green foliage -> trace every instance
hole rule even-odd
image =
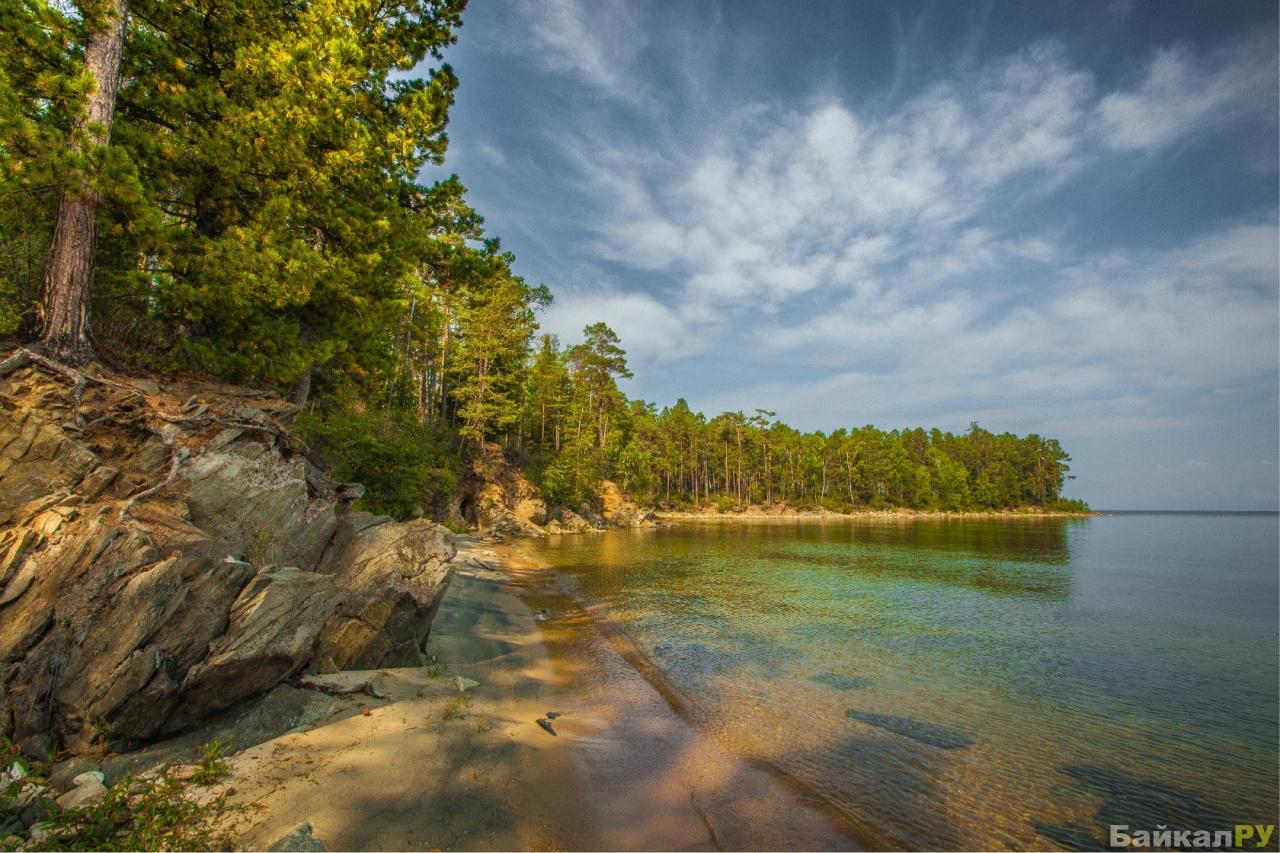
[[[78,59],[84,40],[84,16],[61,4],[22,0],[0,11],[0,150],[5,154],[0,183],[0,208],[42,211],[32,224],[10,223],[0,211],[0,243],[40,243],[60,189],[88,174],[101,194],[93,314],[108,350],[151,366],[192,368],[233,379],[284,384],[348,351],[366,352],[360,341],[380,334],[394,316],[400,288],[429,253],[443,213],[439,194],[417,181],[424,166],[441,162],[448,142],[444,130],[457,79],[440,59],[460,23],[464,0],[405,0],[395,3],[337,0],[296,3],[273,0],[133,1],[110,147],[79,154],[67,145],[69,122],[89,86]],[[4,289],[21,299],[33,293],[33,271],[26,267]],[[433,60],[438,64],[409,77],[402,73]]]
[[[683,399],[662,410],[641,401],[627,401],[616,386],[617,378],[630,375],[617,336],[602,323],[584,328],[585,341],[557,355],[557,342],[547,337],[532,361],[522,424],[526,446],[533,448],[531,470],[549,498],[571,507],[590,500],[601,477],[616,480],[632,497],[675,507],[713,506],[718,512],[781,501],[800,507],[822,507],[832,511],[905,507],[923,510],[982,511],[1028,506],[1086,511],[1081,502],[1063,502],[1060,491],[1068,478],[1070,458],[1055,440],[1033,436],[995,435],[974,424],[962,435],[919,429],[884,431],[870,425],[831,433],[801,433],[775,420],[775,413],[758,408],[749,418],[741,412],[726,412],[711,418],[692,410]]]
[[[448,701],[441,712],[441,720],[446,721],[464,716],[470,704],[470,698],[464,693],[460,693]]]
[[[470,205],[456,175],[431,182],[420,177],[445,159],[447,117],[458,81],[442,57],[461,23],[464,0],[189,0],[133,0],[110,146],[72,146],[70,130],[91,85],[81,57],[98,4],[17,0],[0,5],[0,336],[30,334],[57,201],[64,188],[88,183],[101,195],[91,312],[96,344],[118,360],[159,371],[183,371],[285,388],[315,388],[298,425],[333,476],[365,484],[364,508],[404,518],[421,510],[439,517],[467,456],[496,441],[522,460],[551,500],[574,507],[596,502],[600,479],[609,477],[642,501],[725,508],[780,501],[834,509],[902,507],[957,510],[1060,505],[1070,458],[1052,438],[990,434],[975,425],[964,435],[922,430],[839,429],[829,435],[794,431],[763,409],[706,416],[681,401],[665,409],[625,398],[617,383],[631,375],[620,339],[604,322],[584,327],[582,341],[563,350],[551,335],[534,344],[537,311],[551,301],[547,287],[525,283]]]
[[[213,850],[230,842],[217,831],[216,820],[226,807],[224,794],[204,804],[189,799],[188,784],[166,770],[153,778],[142,777],[115,783],[102,798],[71,810],[54,814],[46,825],[49,833],[42,841],[26,848],[34,850],[97,850],[110,851],[149,850]]]
[[[191,779],[193,785],[206,786],[222,780],[228,776],[230,771],[229,767],[225,760],[225,744],[215,740],[205,744],[202,750],[203,754]]]
[[[297,426],[332,478],[364,484],[367,491],[359,503],[360,508],[401,519],[409,517],[433,496],[450,492],[456,487],[458,458],[452,448],[449,431],[430,425],[422,425],[407,414],[379,408],[364,407],[341,398],[331,398],[298,416]]]
[[[24,841],[21,850],[99,850],[108,851],[153,850],[175,851],[229,848],[231,841],[219,827],[219,818],[227,811],[226,794],[195,799],[192,787],[205,787],[223,779],[227,775],[222,746],[216,742],[205,745],[203,758],[188,778],[167,765],[155,774],[119,780],[99,799],[67,811],[51,808],[37,824],[47,831],[40,843]],[[16,747],[6,740],[0,743],[0,759],[7,768],[20,759]],[[31,779],[43,779],[48,767],[27,767]]]

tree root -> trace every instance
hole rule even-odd
[[[134,387],[97,376],[63,363],[29,347],[19,347],[0,362],[0,379],[28,365],[33,365],[70,382],[75,428],[82,433],[112,417],[111,412],[88,423],[80,411],[84,392],[90,382],[145,399],[145,395]],[[171,414],[158,410],[147,413],[167,423],[190,425],[200,427],[215,424],[225,427],[263,433],[281,442],[286,449],[293,451],[300,445],[302,452],[306,454],[306,446],[293,437],[278,423],[263,423],[222,417],[206,411],[197,415]],[[122,518],[128,518],[130,509],[138,502],[147,499],[173,483],[177,479],[184,461],[190,457],[190,450],[177,445],[176,440],[162,430],[148,425],[147,429],[159,436],[170,451],[170,466],[165,479],[129,497],[122,505]]]
[[[180,471],[182,462],[189,456],[189,451],[185,448],[177,447],[173,438],[161,434],[161,438],[169,449],[171,459],[169,471],[163,480],[129,497],[123,504],[121,508],[121,519],[129,519],[130,511],[134,504],[157,493],[174,482],[177,478]]]
[[[72,383],[72,400],[75,423],[81,429],[85,428],[85,420],[80,411],[84,391],[90,382],[119,390],[139,396],[143,396],[137,390],[126,385],[98,377],[68,365],[28,347],[19,347],[0,363],[0,379],[29,364],[33,364]]]

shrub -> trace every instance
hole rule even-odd
[[[358,507],[404,520],[430,501],[432,497],[452,492],[458,481],[457,460],[448,432],[429,425],[419,425],[412,416],[365,410],[330,399],[317,406],[317,410],[301,413],[296,421],[298,428],[331,477],[363,484],[367,489]]]

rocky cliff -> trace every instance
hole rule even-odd
[[[615,483],[606,480],[601,482],[597,497],[600,509],[584,504],[572,509],[547,500],[538,488],[525,477],[523,471],[506,457],[501,447],[495,444],[485,444],[466,468],[459,492],[448,513],[454,522],[491,536],[541,536],[602,531],[611,527],[657,527],[655,515],[629,501]]]
[[[420,664],[429,625],[452,574],[453,541],[447,530],[426,520],[402,523],[346,509],[361,493],[360,486],[330,482],[311,462],[286,426],[294,408],[282,400],[226,386],[140,380],[104,372],[76,373],[18,355],[0,364],[0,731],[21,742],[81,749],[98,740],[118,747],[189,729],[211,715],[246,701],[301,673]]]

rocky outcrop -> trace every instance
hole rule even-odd
[[[597,493],[601,503],[601,513],[606,523],[611,526],[628,528],[647,527],[657,527],[656,515],[650,510],[641,508],[627,499],[616,483],[608,480],[602,480]]]
[[[337,531],[319,566],[344,592],[343,601],[325,622],[310,670],[320,672],[421,664],[429,627],[452,575],[453,540],[449,532],[437,524],[421,519],[397,525],[385,517],[351,512],[339,520]]]
[[[652,511],[641,508],[628,500],[616,483],[602,480],[597,496],[601,510],[584,503],[573,509],[547,501],[536,486],[526,478],[520,468],[509,460],[498,445],[485,444],[465,473],[460,496],[456,501],[456,516],[453,520],[470,526],[480,533],[498,537],[535,536],[597,532],[613,527],[655,527],[659,524]]]
[[[285,426],[294,408],[281,400],[228,387],[175,382],[160,385],[111,374],[81,375],[50,365],[8,363],[0,383],[0,733],[18,740],[81,748],[98,739],[129,745],[177,732],[265,692],[303,671],[419,663],[431,619],[452,573],[453,541],[446,530],[424,520],[405,524],[345,509],[361,492],[358,486],[330,482],[310,461]]]

